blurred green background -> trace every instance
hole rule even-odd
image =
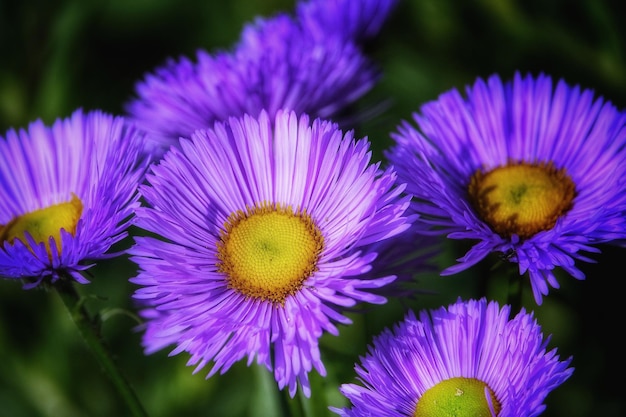
[[[383,79],[354,107],[366,109],[385,102],[386,111],[355,128],[358,136],[369,136],[378,158],[390,143],[389,132],[426,101],[451,88],[458,88],[496,72],[508,80],[515,70],[546,73],[593,90],[623,109],[626,104],[626,64],[623,57],[626,45],[625,5],[621,1],[583,0],[474,0],[402,0],[378,38],[366,50],[384,71]],[[198,48],[214,50],[231,46],[246,21],[279,10],[293,10],[293,0],[231,0],[222,2],[193,0],[28,0],[22,1],[0,0],[0,133],[39,118],[49,123],[79,107],[120,113],[133,92],[134,83],[169,57],[193,56]],[[0,417],[116,417],[130,414],[82,340],[56,294],[41,290],[23,291],[20,283],[0,280]],[[103,313],[103,335],[151,417],[198,416],[279,416],[284,394],[277,392],[272,376],[260,368],[239,363],[226,373],[205,381],[205,371],[192,376],[185,354],[167,358],[167,350],[147,357],[142,354],[130,299],[134,287],[126,280],[135,273],[134,265],[124,258],[97,265],[91,285],[79,287],[92,314]],[[543,416],[614,417],[626,415],[625,396],[620,381],[626,370],[620,336],[624,328],[621,289],[624,249],[605,246],[596,263],[583,266],[589,278],[583,282],[561,275],[561,289],[552,291],[541,306],[535,305],[525,280],[524,307],[534,311],[546,335],[552,334],[551,347],[557,347],[562,358],[573,356],[574,375],[548,396]],[[353,366],[373,336],[403,317],[407,309],[437,308],[457,299],[482,296],[506,302],[506,280],[489,272],[494,260],[490,258],[464,273],[448,277],[424,274],[417,277],[420,288],[437,292],[408,301],[393,300],[383,307],[369,307],[361,314],[353,314],[355,325],[341,328],[340,337],[323,336],[322,355],[330,375],[324,379],[312,372],[314,391],[311,399],[303,402],[311,416],[332,415],[325,405],[346,406],[337,389],[341,383],[354,382]],[[463,242],[449,243],[440,259],[442,268],[449,265],[468,248]]]

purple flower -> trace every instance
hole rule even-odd
[[[39,120],[30,124],[27,130],[9,130],[0,142],[0,277],[26,280],[25,288],[33,288],[48,276],[53,283],[63,274],[68,274],[81,283],[88,283],[81,273],[93,265],[84,262],[116,256],[119,253],[107,253],[111,246],[126,237],[135,209],[139,206],[137,188],[143,177],[146,164],[138,161],[143,145],[143,136],[124,126],[124,120],[98,111],[85,113],[77,109],[69,118],[56,120],[49,128]]]
[[[296,4],[296,16],[309,31],[321,37],[327,36],[328,32],[341,34],[346,39],[360,43],[371,39],[377,36],[383,26],[397,5],[398,0],[302,0]]]
[[[256,117],[263,110],[273,117],[279,109],[284,108],[322,118],[333,118],[368,91],[378,78],[379,72],[356,45],[332,33],[322,38],[311,33],[286,14],[279,14],[271,18],[258,19],[244,27],[238,42],[232,50],[210,54],[202,49],[197,52],[196,62],[183,56],[179,61],[171,60],[136,84],[136,96],[125,106],[132,122],[149,134],[149,151],[159,157],[172,145],[177,145],[179,137],[188,137],[197,129],[210,128],[214,122],[227,120],[231,116],[238,117],[248,114]]]
[[[326,373],[317,343],[323,332],[338,335],[336,323],[348,324],[352,321],[341,313],[359,302],[381,304],[387,300],[374,292],[393,281],[396,276],[364,277],[377,254],[363,248],[407,230],[411,220],[404,216],[410,198],[400,196],[404,187],[395,185],[396,176],[391,167],[383,171],[370,162],[371,153],[366,139],[354,140],[352,131],[344,134],[334,123],[318,119],[310,123],[308,116],[279,110],[274,121],[263,111],[258,118],[247,116],[216,123],[212,129],[196,131],[190,139],[182,139],[179,147],[171,149],[147,176],[149,184],[139,189],[150,206],[137,210],[138,226],[163,238],[137,237],[131,258],[139,265],[139,275],[131,280],[140,286],[133,296],[145,309],[142,314],[146,319],[143,343],[147,354],[175,344],[172,354],[188,352],[196,371],[213,362],[208,376],[228,370],[232,364],[246,357],[249,365],[255,361],[273,372],[280,389],[287,387],[293,397],[299,381],[306,396],[311,394],[307,375],[314,367],[321,376]]]
[[[585,276],[574,261],[592,261],[582,252],[598,252],[597,244],[625,238],[626,176],[626,115],[601,98],[595,98],[592,91],[570,86],[561,80],[554,86],[550,77],[542,74],[536,78],[516,74],[513,82],[503,83],[497,75],[485,81],[479,79],[467,91],[466,99],[456,89],[445,93],[435,101],[425,104],[414,117],[417,128],[405,121],[392,136],[397,144],[387,154],[410,193],[414,195],[413,209],[421,215],[420,226],[425,233],[446,235],[452,239],[470,239],[477,242],[456,264],[442,273],[453,274],[472,266],[493,252],[500,253],[511,262],[518,263],[520,275],[528,272],[535,300],[539,305],[550,287],[559,288],[553,269],[558,266],[578,280]]]
[[[544,400],[551,391],[563,383],[574,372],[569,366],[571,359],[560,361],[555,349],[546,351],[549,338],[544,340],[541,329],[532,315],[523,309],[510,320],[510,306],[499,307],[498,303],[483,299],[464,302],[460,300],[446,308],[421,312],[418,320],[412,311],[407,314],[404,321],[394,326],[393,330],[386,329],[375,338],[367,353],[355,367],[360,384],[343,384],[339,390],[352,404],[351,408],[340,409],[331,407],[332,411],[346,417],[454,416],[531,417],[539,415],[545,408]]]

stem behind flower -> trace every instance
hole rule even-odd
[[[63,277],[58,281],[52,285],[64,303],[71,317],[86,343],[100,364],[104,373],[106,373],[131,412],[133,417],[149,417],[144,409],[134,391],[115,362],[105,342],[101,336],[99,321],[91,317],[83,304],[83,301],[74,287],[70,277]]]

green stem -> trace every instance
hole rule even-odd
[[[298,398],[303,417],[319,417],[328,414],[328,405],[324,393],[322,379],[319,375],[311,373],[310,377],[310,381],[312,394],[311,398],[307,398],[300,389],[298,393]]]
[[[281,393],[281,403],[282,415],[286,417],[304,417],[303,407],[299,399],[295,398],[291,398],[288,392],[288,388],[284,388]]]
[[[134,391],[117,366],[105,342],[101,336],[99,322],[91,317],[84,306],[81,298],[70,280],[64,277],[51,286],[53,286],[65,305],[71,317],[83,338],[100,364],[103,370],[108,376],[131,412],[133,417],[148,417],[148,415],[139,401]]]

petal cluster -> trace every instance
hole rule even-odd
[[[225,121],[228,117],[249,114],[255,117],[264,109],[272,118],[278,109],[286,108],[315,117],[331,118],[371,89],[380,74],[356,43],[332,31],[326,32],[326,36],[320,36],[285,12],[268,18],[258,18],[244,26],[237,44],[231,49],[211,53],[199,49],[195,60],[183,56],[178,60],[170,59],[167,63],[148,74],[135,87],[136,97],[125,105],[131,121],[149,134],[149,151],[159,156],[171,146],[177,144],[179,137],[188,137],[197,129],[209,128],[217,121]]]
[[[498,417],[535,417],[545,409],[544,400],[550,392],[569,378],[573,371],[569,366],[571,358],[561,361],[555,349],[547,350],[549,338],[545,339],[533,315],[522,309],[514,318],[510,319],[510,306],[499,307],[498,302],[481,300],[458,301],[447,308],[420,311],[418,319],[412,311],[392,329],[386,329],[375,338],[366,355],[355,368],[361,384],[343,384],[340,391],[352,402],[351,408],[331,409],[339,415],[352,417],[373,416],[413,416],[421,395],[441,381],[456,377],[475,378],[485,383],[493,390],[501,408]]]
[[[296,14],[299,20],[313,33],[317,33],[320,37],[327,36],[327,32],[334,32],[348,39],[359,43],[367,41],[378,35],[383,26],[398,5],[398,0],[302,0],[296,4]]]
[[[117,255],[108,252],[111,246],[124,238],[133,219],[135,209],[139,206],[137,188],[145,173],[146,163],[140,160],[144,136],[125,125],[124,119],[98,111],[85,112],[77,109],[70,117],[56,120],[50,127],[39,120],[30,124],[27,129],[9,130],[0,142],[0,225],[6,224],[16,217],[70,200],[74,194],[82,203],[83,209],[74,234],[61,230],[60,235],[62,251],[58,251],[54,243],[48,246],[53,250],[47,251],[45,243],[34,241],[27,233],[25,242],[20,239],[0,243],[0,277],[26,280],[27,287],[35,286],[48,276],[53,283],[62,272],[69,274],[78,282],[88,282],[80,273],[90,267],[86,262]]]
[[[443,249],[442,241],[433,236],[421,234],[419,228],[413,223],[409,229],[388,239],[382,240],[367,246],[366,250],[377,253],[376,257],[372,262],[372,269],[365,274],[369,276],[396,275],[395,281],[377,290],[377,293],[388,298],[393,298],[403,303],[414,300],[417,295],[430,293],[419,285],[420,278],[426,274],[435,274],[440,270],[437,261],[437,257]],[[411,216],[412,222],[416,221],[417,216]]]
[[[139,188],[148,205],[137,210],[138,226],[163,238],[137,236],[131,257],[139,266],[139,274],[131,281],[140,286],[133,296],[144,308],[146,323],[143,343],[148,354],[174,344],[173,354],[189,352],[189,364],[201,368],[212,362],[209,375],[226,371],[233,363],[247,357],[248,365],[255,361],[273,371],[279,388],[288,387],[290,395],[295,395],[299,381],[305,395],[310,395],[308,373],[314,368],[323,376],[325,371],[317,341],[323,333],[338,334],[337,323],[351,323],[341,311],[360,302],[383,303],[387,300],[374,292],[394,280],[395,276],[365,276],[377,254],[365,248],[382,240],[398,235],[409,227],[411,219],[405,213],[411,197],[401,195],[404,187],[396,184],[396,175],[392,168],[382,170],[372,162],[367,139],[355,140],[351,131],[344,134],[336,124],[287,111],[278,111],[273,119],[264,110],[257,118],[248,115],[216,123],[212,129],[196,131],[190,139],[181,139],[180,147],[171,148],[147,176],[148,184]],[[303,287],[281,305],[246,296],[228,287],[227,276],[218,270],[217,247],[222,229],[230,214],[262,203],[304,209],[324,235],[324,245],[315,272],[305,281]]]
[[[458,259],[460,263],[445,270],[444,274],[456,273],[475,264],[492,252],[506,253],[509,260],[518,263],[520,275],[528,272],[536,301],[540,303],[551,287],[559,288],[553,269],[559,267],[578,280],[585,277],[574,261],[591,261],[582,253],[598,251],[596,244],[623,239],[626,231],[624,212],[626,204],[626,115],[609,102],[595,96],[591,90],[569,85],[562,80],[555,82],[547,75],[523,76],[517,73],[512,81],[504,82],[496,75],[484,80],[480,79],[467,88],[465,98],[456,88],[445,93],[436,100],[425,104],[414,115],[414,124],[404,121],[392,135],[397,144],[386,154],[407,186],[407,191],[416,197],[411,207],[422,216],[420,224],[425,234],[444,234],[453,239],[470,239],[476,242],[466,255]],[[505,237],[494,232],[477,214],[468,200],[468,184],[475,170],[505,165],[509,161],[524,161],[528,163],[551,163],[567,172],[575,184],[576,196],[571,209],[558,219],[554,227],[523,240],[517,236]]]

